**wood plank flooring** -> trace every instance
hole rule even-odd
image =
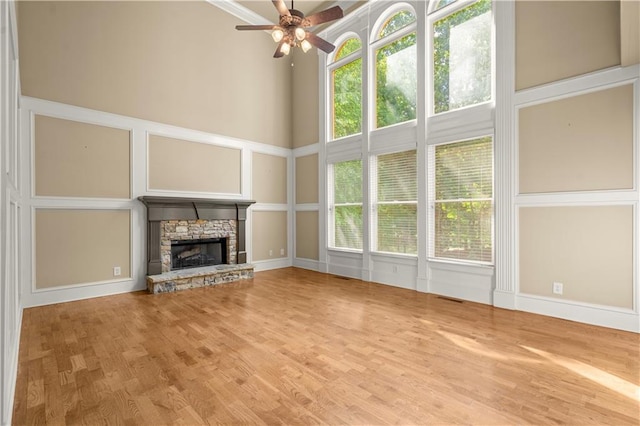
[[[113,424],[138,425],[185,424],[441,424],[640,424],[640,335],[466,302],[462,303],[406,290],[290,268],[258,273],[252,280],[169,294],[152,295],[140,292],[28,309],[24,312],[13,424]]]

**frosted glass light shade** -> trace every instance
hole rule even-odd
[[[304,40],[306,36],[306,33],[304,29],[300,27],[297,27],[295,30],[295,34],[296,38],[300,41]]]
[[[281,29],[277,28],[274,30],[273,30],[271,34],[274,41],[276,42],[280,42],[283,38],[284,37],[284,33]]]
[[[301,44],[301,47],[304,53],[308,52],[312,47],[312,45],[307,40],[303,40]]]
[[[289,43],[284,43],[281,48],[281,52],[285,55],[287,55],[290,53],[290,49],[291,47]]]

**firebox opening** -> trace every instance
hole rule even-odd
[[[171,270],[174,270],[223,264],[227,264],[227,238],[215,238],[211,239],[185,240],[171,241]]]

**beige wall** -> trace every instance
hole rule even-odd
[[[320,103],[319,96],[319,58],[317,53],[314,49],[306,53],[296,49],[293,55],[293,88],[292,97],[293,101],[292,122],[292,135],[293,147],[296,148],[313,144],[318,143],[319,139],[319,107]]]
[[[186,141],[154,135],[150,135],[148,147],[149,168],[148,172],[150,189],[164,190],[240,194],[241,190],[241,150],[206,144]]]
[[[633,304],[633,208],[629,206],[607,206],[585,207],[533,207],[520,209],[520,231],[519,262],[520,292],[529,294],[631,309]],[[564,283],[564,294],[560,296],[552,294],[553,281]]]
[[[266,203],[287,204],[287,158],[259,153],[254,153],[252,157],[252,195],[253,199],[260,203]]]
[[[318,194],[318,172],[318,155],[316,154],[295,158],[296,164],[295,182],[296,188],[296,198],[295,203],[298,204],[319,203]]]
[[[22,94],[25,95],[163,123],[285,147],[291,147],[291,68],[287,60],[273,60],[274,42],[265,32],[236,32],[234,26],[242,21],[204,1],[134,1],[22,2],[17,2]]]
[[[633,188],[633,85],[619,87],[520,109],[519,120],[519,147],[520,193],[621,189]]]
[[[620,2],[611,0],[601,1],[550,1],[518,0],[516,4],[516,89],[523,89],[621,64],[620,63]]]
[[[77,210],[37,209],[35,215],[35,281],[37,289],[43,289],[78,284],[91,283],[131,277],[130,258],[130,243],[131,239],[130,212],[126,210]],[[121,269],[121,276],[115,278],[112,269],[118,265]]]
[[[129,131],[36,115],[35,120],[34,156],[35,166],[35,194],[39,196],[111,198],[130,198],[130,135]]]
[[[252,214],[252,260],[257,261],[288,257],[287,237],[288,235],[287,228],[287,212],[271,211],[254,211]],[[281,250],[284,250],[284,254],[281,254]]]
[[[640,63],[640,2],[632,0],[623,0],[620,4],[621,34],[621,65],[627,66]]]
[[[318,226],[318,221],[319,219],[317,211],[300,211],[296,213],[296,257],[304,259],[319,260],[319,249]]]

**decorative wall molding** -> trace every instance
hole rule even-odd
[[[293,151],[293,156],[294,158],[303,157],[311,155],[318,154],[320,149],[319,144],[315,143],[317,144],[313,144],[302,147],[296,148]]]
[[[289,206],[286,204],[261,203],[260,203],[256,203],[251,206],[251,210],[255,212],[263,211],[284,212],[289,212]]]
[[[25,249],[22,292],[25,306],[36,306],[102,296],[145,289],[146,229],[145,206],[135,198],[142,196],[161,196],[202,197],[233,200],[249,200],[252,192],[252,153],[260,153],[287,158],[287,196],[290,201],[293,196],[293,150],[289,149],[135,118],[29,97],[22,97],[21,124],[21,159],[23,181],[29,189],[33,180],[33,117],[41,115],[84,123],[129,130],[131,134],[131,199],[112,199],[69,197],[41,197],[33,196],[26,199],[21,219],[25,223],[23,237]],[[131,277],[127,279],[92,283],[82,283],[64,288],[43,289],[35,291],[32,287],[33,276],[33,252],[35,244],[33,232],[34,211],[41,208],[70,209],[122,209],[131,211]],[[156,190],[147,188],[148,134],[241,150],[241,194],[227,194]],[[288,213],[288,228],[293,230],[293,206],[289,203],[282,204],[263,203],[252,206],[248,214],[248,223],[251,221],[251,210],[262,211],[280,211]],[[258,262],[257,270],[291,266],[293,262],[293,235],[290,231],[288,237],[289,257]],[[251,225],[247,223],[247,251],[251,253]],[[315,148],[305,148],[310,151]]]
[[[23,264],[22,259],[23,248],[22,221],[23,201],[22,168],[19,136],[20,130],[19,113],[20,75],[18,59],[18,42],[15,3],[11,0],[0,2],[0,73],[0,151],[0,424],[11,424],[18,366],[19,347],[23,310],[23,304],[20,288]]]
[[[516,258],[514,252],[516,245],[514,237],[515,228],[514,223],[515,214],[513,200],[515,188],[514,176],[515,120],[513,97],[515,88],[515,3],[510,1],[499,1],[494,3],[496,36],[495,59],[496,86],[495,91],[496,104],[494,149],[495,161],[494,179],[495,185],[494,193],[495,205],[495,281],[493,305],[502,308],[511,309],[515,308],[515,280],[514,263]]]
[[[627,67],[616,67],[554,82],[528,89],[517,91],[514,96],[514,105],[519,106],[527,106],[554,101],[568,97],[576,96],[606,89],[632,83],[638,80],[640,73],[640,64]]]
[[[317,203],[309,203],[307,204],[296,204],[295,206],[295,210],[296,212],[315,211],[319,211],[319,204]]]

